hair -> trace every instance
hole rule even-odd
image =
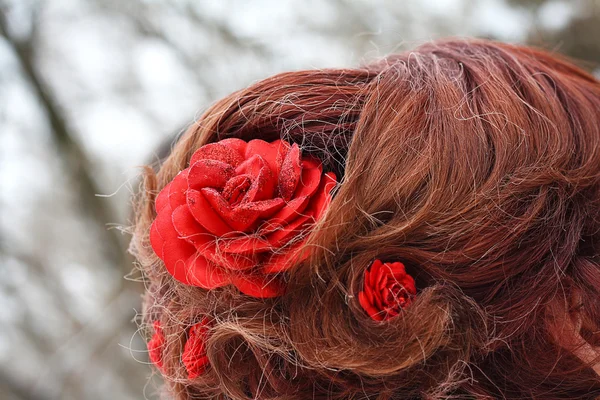
[[[356,69],[330,69],[281,73],[217,101],[182,135],[158,170],[148,167],[137,205],[132,247],[147,282],[142,322],[160,321],[166,338],[163,373],[171,395],[178,399],[329,399],[494,398],[592,399],[600,395],[597,353],[583,351],[600,345],[600,84],[595,78],[559,56],[531,48],[482,40],[447,40],[427,44]],[[285,273],[288,288],[282,297],[262,299],[242,295],[233,285],[209,291],[174,281],[149,245],[149,226],[156,215],[153,203],[158,192],[187,166],[194,151],[205,144],[230,137],[271,141],[281,138],[300,145],[303,152],[320,158],[326,171],[335,171],[339,182],[327,212],[308,237],[309,258]],[[365,268],[376,258],[402,261],[417,283],[419,294],[401,316],[382,323],[371,320],[357,300]],[[213,319],[205,349],[211,366],[197,379],[189,380],[180,360],[187,328],[207,314]],[[569,316],[576,315],[576,332],[563,330]],[[575,333],[585,344],[571,340]]]

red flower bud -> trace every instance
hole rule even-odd
[[[149,354],[149,358],[152,363],[156,365],[159,370],[162,370],[163,366],[163,360],[162,358],[165,345],[165,338],[159,321],[154,321],[153,325],[154,329],[154,333],[151,339],[148,343],[147,346]]]
[[[364,310],[369,314],[372,319],[379,321],[387,320],[399,314],[402,309],[410,305],[416,293],[415,281],[411,276],[406,273],[404,265],[400,262],[388,263],[383,263],[379,260],[375,260],[369,268],[365,271],[364,278],[363,289],[358,295],[359,302]]]
[[[182,361],[187,370],[189,379],[194,379],[201,375],[205,370],[209,363],[208,357],[206,355],[205,343],[208,330],[208,319],[205,317],[202,321],[192,326],[189,331],[187,340],[185,344],[182,356]]]

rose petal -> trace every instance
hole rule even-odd
[[[310,254],[305,247],[305,240],[295,244],[274,254],[263,267],[263,272],[268,274],[275,273],[279,273],[289,269],[293,266],[298,264],[305,260]]]
[[[370,304],[373,304],[374,302],[374,297],[372,289],[370,286],[365,285],[363,291]]]
[[[296,198],[287,203],[284,207],[261,226],[260,234],[265,235],[278,229],[283,226],[290,223],[293,219],[304,215],[300,214],[304,211],[308,204],[310,199],[307,197],[302,197],[300,198]]]
[[[162,356],[164,349],[166,341],[159,321],[154,321],[153,326],[154,330],[154,334],[150,340],[147,344],[148,352],[150,361],[162,370],[163,364]]]
[[[251,254],[260,252],[264,252],[272,249],[271,244],[267,241],[259,237],[255,236],[242,236],[242,237],[229,240],[224,240],[220,247],[222,251],[229,253],[240,254],[247,253]]]
[[[154,240],[157,241],[156,233],[162,239],[163,243],[160,253],[162,259],[168,272],[176,279],[185,284],[191,284],[187,277],[187,273],[185,264],[189,257],[196,253],[195,248],[184,240],[180,239],[178,234],[172,222],[170,206],[166,206],[156,218],[155,223],[156,227]]]
[[[280,229],[273,232],[267,235],[266,238],[272,246],[276,248],[281,247],[287,243],[296,236],[302,232],[302,229],[306,224],[314,221],[311,216],[301,216],[292,221],[290,224],[284,226]]]
[[[168,198],[171,182],[165,186],[159,193],[155,200],[155,209],[158,214],[168,203]]]
[[[256,201],[268,199],[272,198],[274,195],[276,182],[275,181],[276,175],[273,174],[267,162],[261,155],[255,154],[246,160],[236,168],[236,175],[248,175],[252,177],[252,183],[244,197],[243,202]]]
[[[161,210],[152,224],[156,226],[156,230],[163,242],[179,240],[179,236],[173,226],[171,215],[172,215],[172,210],[169,204]]]
[[[373,286],[372,277],[372,271],[373,271],[372,267],[364,272],[364,280],[363,285],[366,291],[367,287],[370,290],[372,290]]]
[[[387,266],[390,270],[391,275],[401,277],[399,276],[404,276],[406,273],[404,264],[400,262],[395,262],[393,263],[386,263]]]
[[[259,139],[249,141],[247,147],[246,146],[245,158],[248,159],[255,155],[259,155],[267,164],[275,177],[279,175],[279,169],[277,160],[280,153],[286,154],[290,144],[281,140],[269,143]]]
[[[226,224],[235,230],[241,232],[248,232],[252,231],[256,228],[258,220],[270,217],[284,206],[284,202],[281,198],[240,204],[232,207],[215,189],[205,188],[201,192],[212,207],[216,211]]]
[[[388,283],[388,278],[390,275],[389,269],[385,267],[384,267],[377,270],[375,285],[374,287],[380,291],[383,291],[384,288],[387,287]]]
[[[248,143],[243,140],[236,138],[229,138],[221,140],[220,139],[219,143],[228,147],[235,150],[237,152],[242,156],[245,154],[247,144]]]
[[[375,290],[374,292],[373,290],[373,307],[377,309],[377,310],[381,310],[384,309],[385,305],[386,304],[382,301],[381,294],[379,291]]]
[[[387,263],[386,265],[390,271],[391,279],[397,282],[410,294],[416,294],[415,280],[411,276],[406,273],[404,264],[400,262],[395,262],[393,263]]]
[[[286,254],[279,257],[271,257],[268,263],[263,268],[263,273],[269,273],[273,274],[282,272],[290,269],[293,263],[287,256]]]
[[[228,204],[232,205],[239,204],[242,200],[252,185],[253,177],[249,174],[241,174],[233,177],[228,181],[221,192],[222,197],[226,200]]]
[[[223,221],[235,231],[246,232],[256,223],[260,215],[260,211],[249,208],[235,207],[231,208],[228,202],[215,190],[211,188],[203,188],[200,192]]]
[[[194,217],[188,211],[186,206],[180,206],[176,211],[173,217],[174,225],[177,224],[177,230],[179,235],[194,246],[199,254],[211,262],[225,269],[242,270],[249,269],[256,265],[257,261],[251,257],[239,255],[231,255],[217,249],[217,240],[222,240],[221,245],[228,242],[229,239],[222,239],[206,232],[202,226],[196,222]],[[190,234],[199,227],[202,233],[196,234]]]
[[[240,153],[233,148],[226,146],[219,142],[220,143],[210,143],[201,147],[195,152],[191,158],[190,163],[192,165],[203,159],[220,161],[235,167],[241,163],[244,159]]]
[[[379,321],[383,321],[383,316],[381,312],[376,308],[371,305],[366,298],[366,297],[361,291],[358,296],[359,298],[359,303],[360,303],[362,307],[372,319]]]
[[[376,308],[377,307],[372,306],[371,307],[366,309],[367,313],[368,312],[372,319],[377,320],[375,321],[380,321],[384,320],[385,316],[385,312]]]
[[[281,280],[275,276],[257,275],[241,275],[232,277],[232,283],[243,293],[249,296],[260,298],[268,298],[280,296],[284,294],[285,288]]]
[[[318,169],[322,174],[322,165],[321,160],[317,158],[310,155],[307,155],[302,157],[302,162],[301,160],[302,168],[305,169]]]
[[[381,290],[382,295],[382,299],[384,299],[385,303],[388,304],[388,305],[393,303],[394,301],[394,295],[392,291],[391,292],[390,287],[386,287]]]
[[[252,268],[256,266],[258,262],[253,256],[253,254],[247,253],[242,254],[228,253],[221,248],[222,244],[219,243],[218,246],[208,246],[198,251],[211,262],[227,271],[244,271]]]
[[[232,231],[232,228],[226,224],[216,211],[213,209],[211,205],[204,196],[202,192],[191,189],[187,193],[187,203],[190,211],[196,220],[207,230],[217,236],[222,236]]]
[[[406,278],[408,281],[409,282],[405,281],[404,280],[403,285],[408,292],[413,295],[416,295],[417,291],[416,289],[416,285],[414,280],[411,276],[407,275]]]
[[[187,240],[191,244],[198,246],[215,240],[215,236],[207,232],[205,228],[196,221],[186,204],[178,207],[172,212],[172,219],[173,225],[179,236],[179,238]]]
[[[311,199],[311,201],[307,209],[312,211],[317,222],[328,207],[331,200],[331,195],[330,193],[337,183],[336,180],[335,174],[331,172],[324,174],[319,187],[316,192]]]
[[[270,199],[274,196],[276,184],[275,177],[267,165],[266,167],[261,168],[258,174],[254,179],[250,187],[242,201],[244,203],[249,202],[253,202]]]
[[[168,271],[174,278],[183,283],[207,288],[221,286],[225,277],[218,271],[214,271],[214,265],[207,265],[207,258],[220,264],[224,262],[226,266],[230,266],[234,263],[241,268],[248,268],[254,265],[253,261],[233,260],[230,256],[224,260],[222,255],[215,256],[214,241],[196,240],[197,249],[186,240],[178,238],[180,233],[176,230],[172,220],[176,219],[181,232],[185,235],[187,227],[184,226],[185,222],[178,219],[181,215],[171,218],[169,206],[168,212],[160,214],[157,218],[157,232],[164,241],[162,250],[163,260]],[[177,213],[183,213],[186,206],[179,206]],[[207,248],[212,248],[212,252],[206,251]],[[215,238],[211,234],[209,237]]]
[[[380,264],[379,265],[375,262],[369,269],[365,275],[369,278],[366,282],[370,288],[374,290],[376,287],[376,279]]]
[[[209,360],[207,356],[202,356],[200,357],[196,357],[192,360],[187,360],[183,361],[186,366],[186,370],[188,373],[188,379],[195,379],[203,374],[206,370],[209,364]]]
[[[198,253],[214,264],[226,270],[246,270],[255,266],[259,262],[254,258],[252,253],[237,254],[233,253],[228,253],[224,251],[224,247],[231,239],[218,239],[217,241],[213,241],[197,247]]]
[[[278,143],[278,149],[276,159],[276,176],[279,176],[279,174],[281,170],[282,165],[286,157],[290,150],[292,145],[286,141],[280,140],[277,141],[272,143],[275,145]]]
[[[177,239],[170,241],[166,241],[163,247],[164,256],[163,261],[168,272],[177,280],[188,285],[194,285],[189,279],[188,269],[187,265],[189,258],[197,254],[195,248],[184,240]]]
[[[231,165],[215,160],[208,160],[202,159],[193,164],[190,168],[187,179],[189,188],[198,189],[205,187],[210,187],[219,189],[223,189],[228,180],[234,175],[235,170]]]
[[[364,289],[365,291],[367,287],[371,288],[370,277],[370,272],[372,267],[367,269],[364,272],[363,283]]]
[[[280,198],[273,199],[259,201],[241,204],[236,207],[241,210],[254,210],[259,212],[259,217],[263,219],[267,219],[273,217],[276,213],[282,209],[285,204],[284,200]]]
[[[235,175],[249,175],[253,177],[257,177],[260,172],[263,168],[268,168],[268,162],[256,153],[245,160],[235,168]]]
[[[302,171],[300,180],[296,189],[293,197],[312,196],[318,188],[321,181],[322,172],[322,168],[320,164],[313,160],[302,160]]]
[[[187,180],[189,169],[185,169],[178,174],[173,180],[169,186],[169,192],[168,196],[170,205],[173,210],[177,208],[177,207],[186,203],[186,192],[188,189],[188,184]]]
[[[301,167],[301,158],[299,146],[295,143],[294,143],[282,163],[278,181],[279,197],[280,197],[287,201],[291,199],[300,179],[302,170]]]
[[[368,312],[367,310],[371,307],[371,303],[364,291],[362,291],[358,293],[358,297],[359,303],[363,309],[364,310]]]
[[[212,289],[224,286],[225,285],[230,284],[230,279],[227,273],[221,268],[212,264],[204,257],[198,254],[193,254],[186,262],[185,268],[186,270],[186,278],[190,285],[197,286],[206,289]]]
[[[150,235],[149,235],[151,246],[156,255],[161,259],[165,258],[164,257],[163,247],[164,245],[164,240],[160,234],[158,230],[156,220],[152,224],[150,230]]]

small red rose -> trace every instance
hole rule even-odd
[[[387,320],[399,314],[402,309],[410,305],[416,293],[415,281],[411,276],[406,273],[404,264],[400,262],[388,263],[383,263],[379,260],[375,260],[369,268],[365,271],[364,278],[363,289],[358,295],[359,302],[364,310],[369,314],[372,319],[379,321]]]
[[[204,318],[202,321],[192,326],[189,331],[187,341],[186,341],[182,355],[182,361],[186,368],[189,379],[194,379],[201,375],[206,369],[209,363],[208,358],[206,354],[205,343],[208,331],[208,319]]]
[[[149,354],[149,358],[152,363],[156,365],[159,370],[162,370],[163,366],[163,360],[162,358],[165,345],[165,338],[159,321],[154,321],[153,325],[154,329],[154,333],[147,345],[148,350]]]
[[[333,173],[323,174],[321,162],[315,158],[302,156],[298,145],[279,140],[271,143],[260,140],[245,141],[238,139],[226,139],[200,147],[192,156],[189,167],[180,172],[158,195],[155,203],[157,216],[150,229],[150,239],[153,250],[163,261],[169,273],[182,283],[211,289],[233,284],[242,292],[253,297],[274,297],[282,294],[284,289],[281,277],[276,274],[292,266],[290,260],[298,256],[306,233],[325,211],[331,198],[330,192],[337,180]]]

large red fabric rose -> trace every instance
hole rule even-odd
[[[150,240],[155,253],[162,259],[169,273],[182,283],[210,289],[232,284],[245,294],[257,297],[273,297],[282,294],[284,287],[278,273],[290,267],[292,258],[298,257],[304,235],[323,213],[331,198],[330,193],[337,180],[333,173],[323,174],[321,162],[311,157],[302,157],[299,147],[280,140],[270,143],[261,140],[243,141],[239,139],[226,139],[200,147],[192,156],[189,167],[180,172],[157,196],[156,205],[157,216],[151,227]]]
[[[364,278],[363,289],[358,295],[359,302],[364,310],[369,314],[372,319],[379,321],[387,320],[399,314],[402,309],[410,305],[416,293],[415,280],[405,272],[405,267],[401,262],[387,263],[383,263],[379,260],[375,260],[372,264],[369,269],[365,271]]]
[[[208,331],[208,319],[204,318],[202,321],[192,326],[189,331],[187,341],[186,341],[182,355],[182,361],[186,368],[189,379],[194,379],[201,375],[206,369],[209,363],[208,358],[206,354],[205,343]]]

